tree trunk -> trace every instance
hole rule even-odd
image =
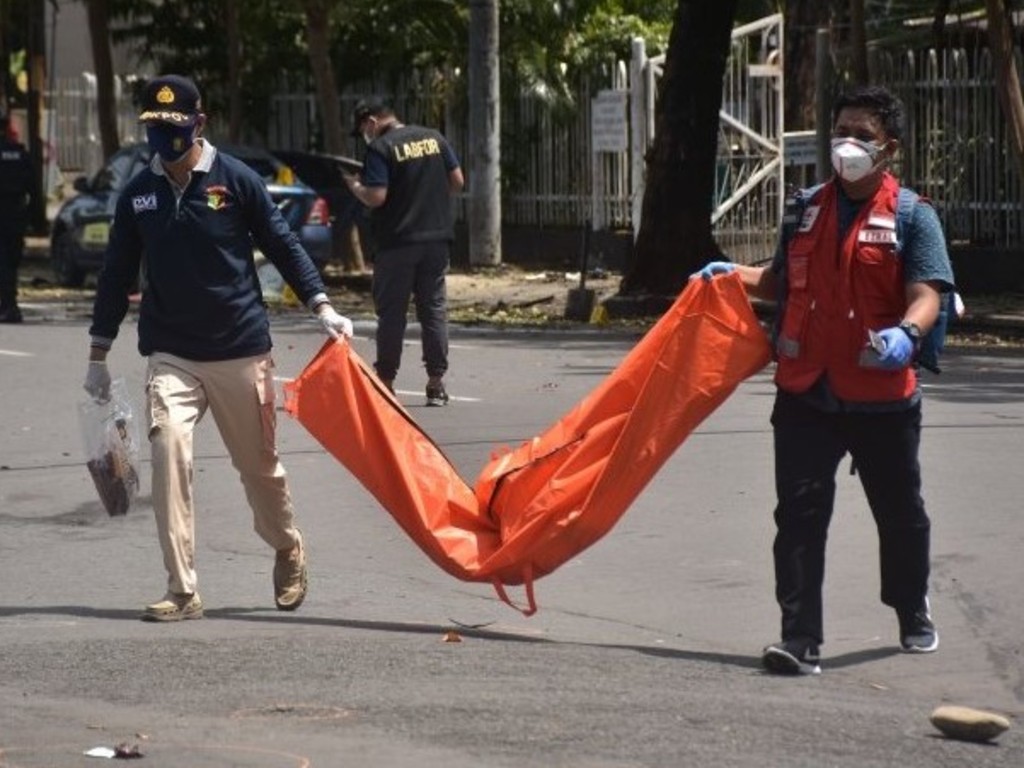
[[[109,34],[109,11],[108,0],[87,0],[86,7],[92,54],[97,86],[97,116],[101,145],[104,158],[110,158],[120,147],[120,142],[117,119],[112,55]]]
[[[816,43],[816,30],[827,25],[830,13],[828,4],[817,0],[791,0],[786,4],[785,27],[785,50],[783,59],[785,92],[785,130],[790,131],[816,129],[816,107],[814,98],[807,97],[815,92]]]
[[[238,85],[241,81],[242,44],[239,20],[239,10],[237,0],[224,0],[225,34],[227,48],[229,95],[229,142],[236,144],[241,142],[242,110],[242,91]]]
[[[33,186],[29,210],[29,228],[35,234],[47,234],[48,222],[46,212],[46,195],[44,149],[41,127],[42,119],[43,95],[46,84],[45,9],[44,0],[33,0],[29,8],[28,33],[26,49],[28,80],[27,124],[28,134],[24,140],[30,155],[33,171]]]
[[[712,236],[711,219],[723,78],[730,50],[732,26],[737,0],[709,3],[698,0],[679,0],[670,36],[655,115],[656,133],[646,161],[647,180],[634,256],[620,287],[620,295],[674,295],[680,291],[690,274],[721,254]]]
[[[1020,178],[1024,180],[1024,100],[1022,100],[1021,85],[1014,59],[1013,37],[1011,31],[1011,23],[1006,0],[986,0],[989,43],[995,66],[995,85],[1000,103],[1006,120],[1008,140],[1011,145]]]
[[[498,0],[470,0],[469,67],[469,170],[467,177],[469,188],[469,262],[474,265],[498,265],[501,261],[500,125],[499,35]]]
[[[330,3],[326,0],[304,0],[307,38],[310,62],[320,111],[324,138],[324,148],[328,154],[339,155],[343,154],[345,144],[339,96],[330,50]],[[344,271],[356,273],[366,272],[365,261],[358,230],[353,226],[346,230],[332,227],[332,255],[341,259]]]
[[[849,6],[850,22],[851,75],[854,83],[860,85],[865,85],[869,82],[865,19],[865,0],[850,0]]]
[[[951,0],[937,0],[933,16],[932,30],[933,40],[933,46],[937,49],[941,49],[945,47],[945,19],[950,10],[950,6]]]

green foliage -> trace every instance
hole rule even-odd
[[[376,78],[391,82],[411,68],[429,66],[456,66],[465,61],[468,45],[468,10],[465,3],[456,0],[350,0],[334,8],[332,22],[333,35],[332,56],[340,85]]]
[[[549,0],[505,0],[501,5],[503,81],[514,91],[529,92],[557,108],[574,107],[570,85],[582,74],[599,74],[615,60],[629,60],[631,39],[638,36],[645,40],[649,53],[661,53],[666,45],[677,0],[564,0],[560,3]]]
[[[224,119],[230,89],[239,89],[243,95],[247,127],[266,125],[271,96],[286,83],[292,92],[311,92],[303,3],[298,0],[238,0],[243,50],[241,83],[228,83],[223,1],[193,0],[189,3],[160,0],[110,0],[113,40],[129,45],[158,71],[188,73],[200,83],[210,115]],[[599,73],[616,59],[627,60],[632,37],[644,37],[650,54],[664,51],[677,0],[503,0],[499,3],[502,80],[505,93],[532,92],[557,107],[573,108],[570,85],[581,73]],[[415,68],[464,69],[468,57],[469,13],[466,0],[350,0],[331,4],[332,59],[339,87],[372,79],[385,88]]]
[[[239,18],[242,41],[242,69],[239,83],[228,83],[228,54],[225,35],[224,3],[217,0],[182,3],[159,0],[111,0],[112,40],[129,45],[159,73],[175,72],[194,77],[201,89],[206,110],[214,122],[214,129],[226,127],[229,91],[237,89],[243,94],[243,108],[248,128],[267,125],[270,98],[285,82],[300,83],[303,90],[307,90],[309,66],[304,46],[304,16],[298,4],[289,0],[260,0],[256,2],[239,2]]]
[[[648,55],[657,55],[665,52],[671,27],[671,19],[649,20],[634,14],[609,14],[606,10],[600,9],[586,20],[579,34],[576,49],[573,53],[573,62],[579,69],[592,70],[611,59],[628,60],[631,54],[630,48],[632,39],[637,37],[644,38]]]

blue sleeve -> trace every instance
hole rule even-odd
[[[388,175],[387,160],[380,153],[375,151],[372,146],[367,152],[367,156],[362,161],[362,185],[367,186],[387,186],[388,180]]]
[[[365,155],[363,169],[361,175],[361,181],[364,186],[371,187],[387,187],[389,182],[389,174],[388,165],[385,157],[379,152],[370,147]]]
[[[905,240],[902,247],[902,254],[905,282],[938,282],[942,284],[942,292],[953,290],[955,286],[954,276],[946,245],[945,238],[940,221],[936,212],[930,204],[920,201],[915,204],[911,218],[905,229]]]
[[[297,236],[272,200],[268,191],[260,179],[255,174],[243,173],[238,186],[245,190],[249,225],[255,244],[275,266],[303,304],[315,295],[326,291],[323,282],[315,265],[301,244]]]
[[[442,155],[446,168],[449,172],[456,169],[460,166],[459,160],[451,146],[447,141],[442,139],[441,144]]]
[[[110,231],[110,236],[104,256],[104,263],[99,275],[93,311],[93,319],[89,332],[94,339],[112,341],[117,337],[119,328],[127,312],[129,304],[129,293],[139,276],[143,244],[132,205],[133,187],[129,186],[121,194],[116,205],[114,218]]]

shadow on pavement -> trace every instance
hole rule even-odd
[[[448,624],[430,624],[315,617],[278,613],[262,607],[247,608],[220,608],[206,609],[204,613],[207,619],[278,624],[293,624],[406,634],[444,635],[453,632],[465,637],[482,640],[585,647],[602,649],[631,651],[655,657],[707,663],[759,670],[761,666],[759,655],[740,655],[617,643],[593,643],[545,638],[491,630],[478,626],[468,626],[454,621]],[[28,607],[12,606],[0,606],[0,618],[28,615],[56,615],[124,621],[139,621],[139,610],[109,609],[65,605]],[[898,649],[886,647],[855,651],[823,659],[830,669],[839,669],[873,662],[900,654]]]

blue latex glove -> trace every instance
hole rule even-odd
[[[707,264],[698,272],[690,276],[695,277],[699,276],[706,281],[710,281],[715,276],[729,274],[735,270],[736,265],[730,262],[718,261],[712,261]]]
[[[878,336],[884,343],[884,350],[878,354],[881,367],[888,369],[898,369],[906,367],[911,363],[914,352],[914,345],[907,333],[898,327],[890,327],[878,332]]]

